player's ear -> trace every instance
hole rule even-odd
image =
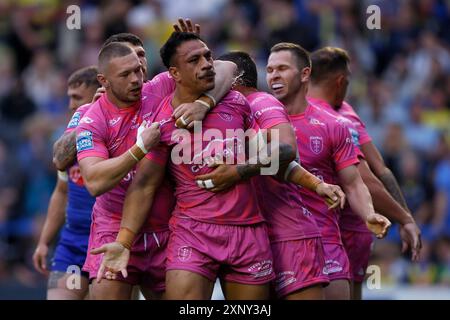
[[[107,79],[105,78],[104,74],[100,73],[98,74],[97,75],[97,79],[99,83],[100,83],[102,87],[107,88],[109,87],[109,83]]]
[[[177,67],[173,66],[171,66],[168,71],[171,76],[176,82],[180,82],[181,80],[180,73]]]
[[[310,80],[311,70],[311,68],[309,67],[304,67],[301,71],[301,81],[302,83],[307,82]]]
[[[335,83],[337,88],[341,88],[345,83],[345,76],[343,74],[339,74],[336,76],[336,80]]]

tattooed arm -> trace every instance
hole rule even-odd
[[[258,158],[252,159],[253,161],[248,160],[245,164],[234,165],[222,164],[218,165],[213,172],[203,175],[196,176],[196,180],[199,186],[204,186],[212,192],[219,192],[231,187],[240,181],[257,175],[264,174],[276,175],[280,171],[284,172],[289,164],[295,159],[297,147],[293,130],[290,124],[283,123],[272,127],[268,132],[266,148],[268,153],[264,155],[258,151]],[[277,134],[278,143],[272,144],[272,134]],[[258,135],[253,138],[253,144],[258,139],[265,139]],[[210,181],[212,185],[208,187],[207,181]]]
[[[387,190],[391,195],[404,209],[409,210],[398,183],[395,177],[389,168],[387,168],[383,159],[380,153],[373,143],[369,142],[361,146],[361,150],[364,154],[369,165],[369,166],[374,173],[383,184]]]
[[[370,191],[374,200],[374,204],[377,211],[400,224],[400,234],[402,241],[402,251],[405,252],[410,247],[412,255],[411,257],[413,261],[417,261],[420,255],[420,251],[422,246],[421,241],[421,234],[420,230],[417,226],[413,217],[407,208],[402,207],[401,203],[394,198],[380,180],[375,175],[371,170],[365,160],[361,160],[360,164],[358,168],[363,179]]]
[[[395,177],[388,167],[385,168],[385,173],[381,174],[379,178],[385,187],[391,195],[404,209],[409,210],[408,208],[405,200],[399,186]]]
[[[259,158],[255,161],[247,161],[247,164],[237,165],[236,168],[237,172],[242,179],[247,179],[257,175],[261,175],[261,169],[264,168],[271,167],[272,153],[278,153],[278,157],[279,165],[274,168],[272,175],[276,175],[280,171],[285,171],[290,162],[294,160],[296,155],[296,150],[291,144],[287,143],[280,143],[278,148],[272,146],[271,142],[267,142],[267,158]],[[278,126],[285,126],[282,124]]]
[[[64,133],[54,144],[53,147],[53,162],[58,170],[63,171],[68,167],[73,164],[76,160],[76,156],[77,152],[76,147],[76,131],[72,131],[68,133]]]

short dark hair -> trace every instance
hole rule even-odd
[[[100,84],[97,79],[98,70],[96,66],[90,66],[88,67],[82,68],[77,70],[70,75],[68,79],[68,87],[78,87],[84,84],[88,87],[93,86],[97,87],[96,88],[100,87]]]
[[[160,48],[160,54],[163,64],[169,69],[173,64],[172,58],[176,53],[177,49],[182,43],[193,40],[198,40],[203,41],[199,36],[193,33],[187,32],[173,32],[169,38],[164,45]]]
[[[104,42],[102,47],[104,47],[110,44],[111,43],[126,43],[126,42],[130,43],[135,46],[144,46],[142,40],[137,36],[131,33],[119,33],[111,36]]]
[[[299,70],[300,70],[306,67],[311,67],[311,61],[310,56],[308,51],[299,45],[294,43],[284,42],[276,44],[270,49],[271,53],[275,52],[284,51],[288,51],[290,52],[296,57],[297,61],[297,66]]]
[[[237,71],[239,75],[239,78],[243,86],[254,88],[257,88],[257,80],[258,82],[257,69],[256,64],[248,53],[241,51],[231,51],[220,56],[217,60],[228,61],[234,62],[237,66]]]
[[[346,71],[350,62],[350,58],[347,52],[343,49],[335,47],[325,47],[314,51],[311,55],[312,64],[311,79],[312,83],[318,83],[326,79],[329,75],[338,71]]]
[[[98,61],[99,69],[101,72],[105,68],[107,63],[113,58],[126,56],[135,52],[127,45],[121,43],[113,42],[102,48],[98,56]]]

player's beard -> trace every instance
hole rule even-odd
[[[121,90],[116,90],[114,86],[111,86],[111,91],[113,95],[114,95],[116,99],[124,103],[134,103],[141,99],[141,95],[134,96],[128,95],[129,91]]]
[[[306,86],[307,88],[307,84],[302,84],[300,80],[295,80],[287,83],[287,91],[283,94],[279,96],[276,96],[280,101],[286,104],[288,104],[295,100],[296,97],[302,89],[303,91],[305,87]]]

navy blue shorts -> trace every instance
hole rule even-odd
[[[71,266],[77,266],[81,272],[81,270],[84,264],[86,257],[88,245],[89,233],[78,233],[71,230],[65,225],[60,235],[60,239],[57,246],[52,260],[51,267],[51,271],[55,271],[68,272],[68,268]],[[83,271],[81,274],[87,276],[87,273]],[[74,272],[69,270],[70,273]]]

